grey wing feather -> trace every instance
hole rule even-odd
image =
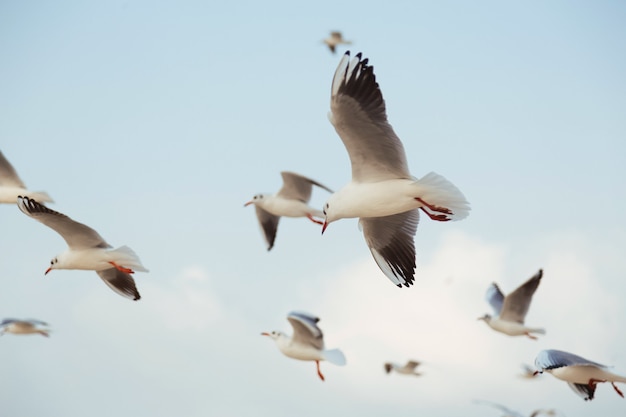
[[[407,287],[413,283],[415,267],[415,254],[414,237],[419,219],[419,209],[414,209],[406,212],[388,216],[373,218],[361,218],[360,222],[366,242],[375,260],[380,268],[391,281],[399,287],[403,285]]]
[[[294,332],[292,338],[295,342],[313,346],[315,349],[323,350],[324,348],[323,334],[321,330],[317,325],[319,318],[304,313],[296,312],[291,312],[287,318],[293,328]]]
[[[577,355],[568,352],[551,349],[540,351],[535,360],[535,366],[540,370],[546,370],[560,368],[560,367],[577,365],[584,366],[596,366],[602,368],[607,368],[607,366],[589,360]]]
[[[25,185],[19,177],[13,166],[10,163],[4,156],[0,150],[0,184],[14,186],[22,188],[26,188]]]
[[[311,179],[292,172],[283,171],[281,173],[283,180],[283,185],[277,194],[283,197],[298,200],[308,204],[311,197],[313,184],[331,193],[333,192],[331,189]]]
[[[539,284],[542,277],[542,270],[540,269],[537,273],[514,291],[506,296],[503,303],[500,318],[504,320],[516,322],[523,324],[533,296]]]
[[[281,217],[272,214],[256,205],[255,204],[255,209],[258,220],[264,235],[266,241],[268,246],[267,250],[269,251],[273,248],[276,236],[278,224]]]
[[[102,280],[114,291],[122,296],[136,301],[141,298],[139,293],[136,287],[135,282],[131,275],[121,271],[116,268],[111,268],[104,270],[96,271]]]
[[[0,321],[0,326],[2,326],[17,322],[19,321],[18,319],[8,318],[6,319],[4,319],[1,323]]]
[[[504,300],[504,296],[502,292],[496,283],[492,283],[489,287],[486,293],[486,299],[491,306],[494,311],[495,315],[499,315],[502,309],[502,305]]]
[[[352,180],[363,181],[402,178],[411,178],[403,145],[388,122],[384,100],[373,71],[373,67],[367,64],[368,59],[362,59],[359,52],[352,61],[348,50],[340,62],[333,79],[331,94],[331,110],[330,119],[347,150],[352,164]]]
[[[408,369],[414,369],[421,364],[419,363],[421,362],[410,360],[409,360],[405,366]]]
[[[75,221],[63,214],[50,209],[34,200],[27,197],[18,197],[18,206],[21,211],[27,215],[49,227],[61,235],[71,249],[80,249],[97,247],[102,248],[107,248],[111,247],[95,230],[81,223]]]
[[[24,321],[26,321],[34,325],[49,326],[48,323],[45,322],[40,320],[32,319],[28,319]]]

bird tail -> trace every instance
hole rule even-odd
[[[529,333],[535,333],[545,335],[546,333],[545,329],[541,328],[533,328],[529,330]]]
[[[446,208],[453,212],[449,216],[451,220],[461,220],[468,216],[470,209],[470,205],[461,191],[452,183],[442,176],[434,172],[430,172],[420,179],[417,179],[413,184],[419,188],[419,198],[431,205]]]
[[[338,349],[333,349],[331,350],[325,350],[323,353],[324,360],[325,360],[336,365],[342,366],[346,364],[346,359],[342,351]]]
[[[49,331],[45,330],[38,330],[38,333],[46,337],[49,337]]]
[[[136,254],[130,247],[126,246],[122,246],[114,250],[109,251],[112,260],[119,265],[134,270],[134,271],[149,272],[142,264],[139,258]]]

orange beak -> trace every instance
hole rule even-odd
[[[266,332],[262,332],[261,335],[264,336],[270,336],[270,334]]]

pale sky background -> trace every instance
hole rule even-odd
[[[0,317],[35,318],[51,323],[52,337],[6,335],[0,339],[0,415],[13,417],[294,416],[431,416],[498,417],[499,411],[472,402],[477,399],[499,402],[528,415],[535,408],[556,408],[569,417],[625,415],[626,403],[608,384],[599,386],[595,400],[587,403],[550,374],[529,382],[516,377],[522,363],[532,364],[540,349],[564,349],[626,372],[626,53],[626,4],[616,1],[459,1],[175,2],[114,0],[105,2],[0,1],[0,149],[32,190],[47,190],[56,201],[50,207],[97,229],[110,244],[131,246],[151,272],[135,274],[142,299],[136,303],[116,295],[91,271],[55,271],[44,277],[50,259],[66,248],[62,238],[10,205],[0,205]],[[349,181],[350,167],[346,151],[327,118],[332,77],[345,46],[334,56],[320,41],[337,28],[371,61],[386,102],[390,122],[403,142],[415,177],[435,170],[457,185],[472,204],[472,214],[463,222],[442,224],[423,217],[416,236],[417,266],[415,286],[399,290],[379,271],[354,220],[334,222],[325,233],[306,219],[282,219],[274,249],[268,254],[252,208],[242,206],[257,192],[276,192],[281,186],[280,170],[293,170],[337,189]],[[501,335],[475,319],[490,310],[483,293],[494,280],[508,293],[543,267],[544,275],[526,322],[548,330],[538,341]],[[285,358],[261,331],[292,331],[285,317],[293,309],[319,314],[328,348],[341,347],[349,361],[345,368],[322,362],[326,383],[317,378],[314,364]],[[410,359],[424,361],[421,379],[384,374],[382,363]],[[316,189],[311,203],[320,207],[329,195]]]

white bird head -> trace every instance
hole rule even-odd
[[[50,267],[45,271],[44,275],[47,275],[51,270],[60,268],[59,267],[59,261],[60,255],[55,257],[50,261]]]
[[[283,338],[287,338],[286,334],[280,331],[273,331],[269,333],[268,332],[264,332],[260,334],[263,336],[267,336],[276,341]]]
[[[244,204],[244,207],[249,206],[247,205],[253,204],[262,206],[265,200],[265,198],[269,195],[267,194],[261,194],[263,193],[255,195],[250,201],[249,201]]]

